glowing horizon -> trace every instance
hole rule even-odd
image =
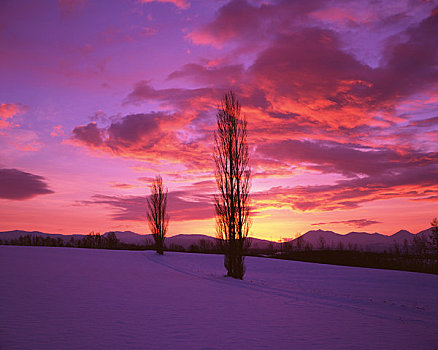
[[[277,240],[320,228],[344,234],[353,231],[379,232],[388,236],[403,228],[415,233],[428,228],[432,218],[437,216],[438,190],[438,8],[431,2],[392,1],[339,3],[315,0],[305,2],[248,0],[216,1],[164,0],[122,1],[60,0],[56,2],[8,2],[0,5],[1,81],[0,110],[0,231],[17,229],[65,234],[130,230],[147,235],[144,203],[151,178],[160,174],[169,190],[170,236],[183,233],[216,235],[212,196],[216,189],[212,153],[216,108],[225,91],[234,90],[247,117],[252,171],[253,237]]]

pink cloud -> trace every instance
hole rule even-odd
[[[44,145],[44,143],[40,141],[40,139],[38,135],[35,131],[27,129],[21,128],[14,128],[9,131],[5,135],[4,140],[8,145],[13,147],[21,151],[28,152],[36,152],[40,150]]]
[[[188,1],[184,0],[140,0],[141,3],[148,3],[157,2],[166,3],[170,3],[181,9],[187,9],[190,7],[190,3]]]
[[[18,103],[2,103],[4,104],[0,104],[0,130],[16,126],[19,126],[12,121],[13,117],[19,114],[24,113],[27,109],[27,107],[22,105]]]
[[[50,136],[55,137],[63,136],[64,135],[64,131],[62,125],[57,125],[53,127],[51,132],[50,135]]]

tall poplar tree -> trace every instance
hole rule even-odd
[[[250,196],[249,198],[251,172],[249,164],[249,156],[247,138],[247,119],[241,115],[241,107],[234,93],[230,90],[223,98],[217,113],[217,129],[214,136],[215,143],[214,158],[216,168],[215,175],[219,193],[215,198],[216,220],[216,231],[224,252],[224,264],[227,271],[227,275],[236,278],[242,279],[245,273],[244,258],[245,251],[249,244],[248,236],[251,223],[250,214]]]
[[[153,181],[151,187],[151,193],[147,201],[147,208],[146,213],[149,227],[155,241],[156,252],[162,255],[164,254],[164,242],[168,227],[169,217],[167,213],[167,198],[168,190],[164,186],[161,176],[157,176]]]

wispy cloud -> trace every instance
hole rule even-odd
[[[350,219],[352,220],[334,221],[326,222],[314,223],[310,225],[315,226],[328,225],[337,224],[342,224],[351,226],[359,228],[366,227],[375,224],[380,223],[379,221],[366,219]]]
[[[168,212],[172,221],[203,220],[214,218],[214,211],[212,201],[212,196],[206,195],[196,195],[189,191],[172,191],[168,193]],[[87,205],[106,205],[113,209],[111,216],[114,220],[146,221],[146,200],[147,196],[118,196],[96,195],[90,200],[81,202],[78,204]]]

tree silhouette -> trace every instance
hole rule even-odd
[[[115,233],[116,232],[109,232],[106,237],[106,247],[109,249],[116,249],[119,247],[120,241],[117,237]]]
[[[430,224],[431,226],[431,238],[432,252],[435,256],[436,259],[438,259],[438,218],[435,217]]]
[[[164,188],[162,178],[158,175],[153,181],[151,185],[151,193],[147,201],[147,208],[146,213],[149,227],[155,241],[156,252],[163,255],[164,251],[164,242],[167,231],[169,219],[167,212],[167,196],[168,192],[167,188]]]
[[[244,260],[244,253],[249,244],[248,235],[251,222],[250,217],[250,199],[249,195],[251,171],[249,165],[249,157],[247,139],[247,123],[246,118],[240,116],[241,107],[234,93],[230,90],[223,98],[217,113],[217,129],[214,135],[215,144],[214,153],[214,159],[216,167],[215,173],[219,194],[215,196],[216,222],[216,229],[224,254],[224,264],[227,271],[227,275],[236,278],[242,279],[245,273]]]
[[[413,238],[411,250],[412,250],[414,255],[418,257],[424,257],[427,255],[428,245],[428,238],[426,235],[422,236],[417,234]]]

